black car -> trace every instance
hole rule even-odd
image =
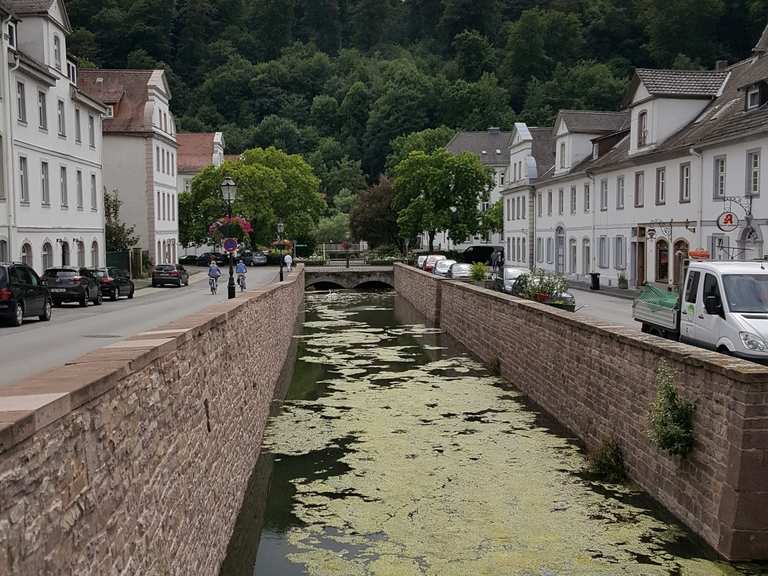
[[[471,246],[461,253],[461,262],[473,264],[471,263],[482,262],[487,264],[491,264],[491,257],[494,251],[498,251],[503,252],[503,246],[481,245],[479,246]]]
[[[152,286],[155,287],[169,284],[181,287],[182,285],[187,286],[189,283],[189,274],[183,266],[178,264],[156,265],[152,273]]]
[[[77,302],[84,308],[90,300],[95,305],[101,305],[103,300],[98,279],[86,268],[62,267],[47,269],[44,273],[43,279],[46,283],[50,292],[53,305],[58,306],[65,302]]]
[[[89,269],[89,272],[99,280],[102,297],[109,298],[114,301],[119,299],[120,296],[125,296],[129,299],[133,299],[135,287],[127,271],[118,268],[110,267],[108,268]]]
[[[52,309],[52,302],[49,290],[33,269],[23,264],[0,264],[0,318],[16,326],[21,326],[25,317],[37,316],[41,321],[47,321],[51,319]]]
[[[223,257],[222,253],[209,252],[198,256],[196,262],[197,266],[206,267],[210,265],[211,261],[215,261],[218,263]]]
[[[198,264],[199,257],[194,255],[186,255],[188,256],[184,256],[179,259],[179,263],[182,265],[186,265],[197,266]]]

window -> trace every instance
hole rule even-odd
[[[89,138],[89,145],[91,148],[95,148],[95,121],[94,116],[89,114],[88,120]]]
[[[643,147],[647,145],[648,136],[647,119],[647,111],[641,111],[638,116],[638,132],[637,143],[638,147]]]
[[[758,196],[760,193],[760,150],[755,150],[747,152],[747,196]]]
[[[99,249],[97,241],[93,241],[91,248],[91,266],[94,268],[98,268],[99,264]]]
[[[44,242],[42,249],[42,265],[43,271],[53,267],[53,258],[52,247],[50,243]]]
[[[75,109],[75,140],[77,144],[81,143],[82,136],[81,131],[81,114],[79,109]]]
[[[160,191],[157,191],[157,219],[161,221],[161,195]]]
[[[67,62],[67,76],[71,83],[76,86],[78,82],[77,73],[77,66],[71,62]]]
[[[635,186],[634,201],[635,207],[644,207],[644,172],[637,172],[635,175]]]
[[[522,210],[521,211],[521,215],[522,219],[526,219],[526,197],[521,197],[521,206]]]
[[[511,239],[508,237],[507,236],[506,243],[506,254],[509,255],[511,254]]]
[[[707,273],[704,278],[703,289],[703,301],[706,302],[707,297],[714,297],[719,301],[721,300],[719,288],[717,278],[712,274]]]
[[[566,167],[566,163],[565,154],[566,146],[564,142],[563,141],[560,145],[560,168],[564,168]]]
[[[551,190],[547,190],[547,213],[549,217],[550,215],[551,217],[552,213],[553,195]]]
[[[558,192],[558,214],[561,215],[564,213],[564,191],[561,187]]]
[[[724,234],[713,234],[708,240],[709,251],[713,260],[731,260],[730,241],[730,237]]]
[[[553,239],[551,238],[547,238],[546,251],[546,259],[547,263],[552,263],[553,261]]]
[[[76,175],[76,182],[77,204],[77,208],[82,210],[83,206],[83,174],[81,170],[77,170]]]
[[[542,238],[537,238],[536,256],[537,261],[541,264],[544,260],[544,243]]]
[[[23,243],[21,250],[21,259],[22,263],[26,265],[31,267],[33,265],[32,252],[32,247],[27,243]]]
[[[522,242],[521,257],[521,261],[523,262],[527,261],[526,246],[526,239],[523,237],[521,241]]]
[[[601,185],[600,196],[600,211],[607,211],[608,207],[608,179],[602,179],[600,185]]]
[[[537,195],[537,203],[538,217],[542,217],[543,215],[543,196],[542,192],[538,192]]]
[[[615,269],[622,270],[626,268],[626,242],[624,236],[617,236],[615,239],[614,264]]]
[[[25,92],[25,85],[21,82],[17,82],[17,119],[21,122],[26,123],[27,119],[26,111]]]
[[[747,92],[746,106],[748,110],[753,109],[759,107],[760,103],[760,92],[758,87],[751,87]]]
[[[691,182],[691,167],[690,163],[684,163],[680,165],[680,203],[686,203],[690,202]]]
[[[91,173],[90,180],[91,207],[94,212],[98,209],[97,190],[96,175],[92,174]]]
[[[505,174],[506,173],[502,172],[500,174],[500,183],[503,187],[505,183]],[[173,159],[173,154],[172,156],[172,161]],[[173,161],[172,164],[173,166]]]
[[[171,153],[171,176],[175,176],[176,166],[175,157],[175,153]],[[501,179],[501,183],[503,186],[504,182],[504,175],[502,172]]]
[[[696,271],[690,271],[685,291],[685,301],[694,305],[697,299],[698,287],[700,279],[700,272]]]
[[[572,186],[570,190],[570,213],[575,214],[577,210],[577,191],[576,186]]]
[[[78,256],[78,266],[83,267],[86,265],[85,260],[85,249],[84,242],[78,240],[77,244]]]
[[[63,166],[60,169],[60,184],[61,202],[61,206],[65,208],[68,206],[68,193],[67,172],[67,168]]]
[[[23,157],[19,157],[19,166],[20,188],[20,198],[22,203],[29,203],[30,200],[29,195],[28,163],[27,158],[22,156]]]
[[[65,104],[63,100],[59,100],[57,108],[58,114],[58,134],[61,136],[66,136],[66,129],[65,108]]]
[[[161,159],[160,150],[159,146],[156,146],[156,171],[159,172],[161,171]]]
[[[714,158],[714,198],[724,198],[726,194],[727,171],[726,156],[722,156]]]
[[[48,127],[47,122],[47,107],[46,94],[40,90],[38,93],[38,102],[39,124],[39,128],[46,131]]]
[[[590,203],[590,185],[585,183],[584,188],[584,209],[585,213],[589,213],[591,208]]]
[[[608,236],[600,236],[598,244],[598,264],[600,268],[608,268],[609,264],[609,251]]]
[[[58,35],[54,35],[54,63],[57,70],[62,70],[62,56],[61,39]]]
[[[510,198],[506,198],[506,220],[509,221],[511,220],[510,205],[511,201]]]
[[[10,47],[15,49],[17,45],[16,23],[9,22],[7,30],[8,30],[8,43]]]
[[[624,210],[625,194],[625,181],[624,176],[618,176],[617,179],[617,189],[616,206],[617,210]]]
[[[664,205],[666,202],[666,173],[665,168],[657,168],[656,173],[656,205]]]
[[[50,197],[49,174],[49,166],[48,162],[41,162],[41,181],[42,203],[44,205],[50,205]]]
[[[106,107],[106,111],[104,117],[107,119],[112,119],[114,116],[114,106],[112,105],[107,105]]]

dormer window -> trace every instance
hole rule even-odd
[[[560,168],[565,168],[566,166],[566,162],[565,153],[566,147],[565,142],[561,142],[560,147]]]
[[[54,63],[57,70],[62,70],[62,60],[61,39],[57,34],[54,38]]]
[[[746,107],[748,110],[756,108],[760,106],[760,92],[759,87],[755,86],[748,89],[746,97]]]
[[[648,135],[647,112],[643,111],[638,114],[638,132],[637,143],[639,148],[646,146],[648,141]]]
[[[114,106],[112,105],[107,105],[106,107],[105,118],[110,119],[114,117]]]
[[[594,143],[593,146],[593,153],[592,155],[594,160],[598,159],[599,155],[599,145],[596,143]]]
[[[77,85],[77,66],[73,62],[67,61],[67,74],[68,78],[72,84]]]
[[[16,49],[17,45],[17,33],[16,24],[9,21],[7,30],[8,32],[8,41],[9,47]]]

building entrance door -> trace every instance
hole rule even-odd
[[[646,282],[646,246],[644,242],[634,242],[634,260],[635,264],[634,268],[635,276],[635,286],[643,286]]]
[[[565,274],[565,233],[563,227],[558,227],[556,230],[555,251],[556,263],[556,272],[559,274]]]

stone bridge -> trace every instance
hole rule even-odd
[[[379,288],[394,288],[394,279],[393,266],[356,266],[348,268],[340,267],[320,266],[322,267],[305,267],[305,282],[307,290],[352,289]]]

